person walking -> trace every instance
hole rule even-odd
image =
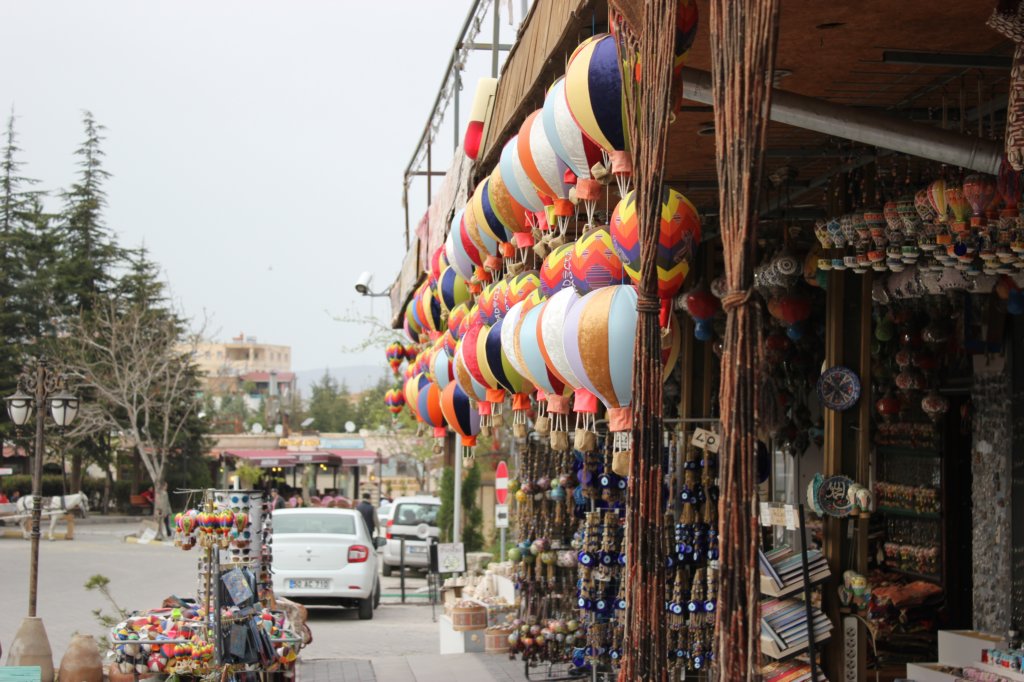
[[[171,509],[166,482],[161,482],[156,493],[154,504],[155,510],[158,517],[158,524],[162,523],[167,536],[169,539],[172,535],[169,518],[170,520]]]
[[[371,497],[370,493],[363,493],[362,498],[356,508],[364,518],[368,531],[372,537],[378,533],[377,517],[375,509],[371,502]]]
[[[272,510],[280,509],[285,507],[285,502],[284,498],[280,495],[277,488],[273,488],[271,491],[271,506]]]

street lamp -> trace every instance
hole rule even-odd
[[[78,398],[66,390],[64,376],[52,370],[45,358],[39,358],[33,370],[26,369],[19,377],[17,392],[5,398],[8,413],[18,431],[29,424],[34,412],[35,416],[35,441],[32,480],[31,551],[29,582],[29,602],[28,615],[23,621],[11,645],[6,665],[40,666],[43,682],[52,682],[54,675],[52,653],[42,620],[37,615],[39,546],[42,504],[41,491],[45,417],[48,408],[54,422],[63,431],[76,417],[80,403]]]

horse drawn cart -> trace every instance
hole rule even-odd
[[[74,528],[76,512],[84,518],[88,513],[88,500],[85,494],[80,493],[70,495],[47,497],[42,498],[41,520],[49,520],[49,527],[47,537],[51,541],[56,539],[54,533],[58,521],[64,520],[66,527],[65,540],[74,540]],[[21,526],[23,539],[29,539],[31,530],[32,510],[32,497],[27,495],[22,497],[15,503],[0,504],[0,521],[5,525],[12,524]]]

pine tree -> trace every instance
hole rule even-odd
[[[30,269],[24,255],[26,224],[38,204],[39,192],[28,189],[38,181],[20,175],[22,164],[18,159],[19,148],[15,128],[15,117],[12,109],[5,129],[2,156],[0,160],[0,338],[4,339],[0,347],[0,396],[6,396],[14,391],[25,354],[27,343],[30,339],[26,330],[25,313],[29,309],[25,299],[33,294]],[[5,420],[0,427],[0,434],[5,435],[11,424]]]
[[[86,111],[83,116],[86,139],[74,153],[78,158],[78,178],[62,195],[64,202],[60,231],[62,255],[56,273],[58,298],[68,314],[90,310],[95,304],[98,296],[109,289],[113,283],[113,269],[122,255],[103,221],[102,212],[106,205],[106,196],[102,185],[111,176],[102,166],[103,151],[101,147],[104,127],[96,122],[91,113]]]

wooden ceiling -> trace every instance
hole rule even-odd
[[[941,125],[944,109],[948,128],[978,135],[979,85],[984,136],[1002,137],[1009,69],[1002,65],[996,68],[888,63],[882,60],[884,51],[981,54],[1009,58],[1013,44],[985,25],[995,0],[924,0],[833,2],[822,0],[786,0],[782,4],[777,62],[777,85],[780,89],[851,106],[875,108],[920,121],[922,125]],[[823,204],[824,189],[807,189],[807,184],[821,183],[845,164],[874,151],[840,139],[773,123],[770,127],[766,170],[769,174],[785,166],[794,179],[785,191],[787,205]],[[713,213],[718,207],[711,108],[686,101],[671,127],[665,179],[685,193],[703,211]],[[710,71],[709,9],[707,0],[700,0],[701,28],[687,66]],[[889,156],[880,166],[906,167],[908,160]]]

